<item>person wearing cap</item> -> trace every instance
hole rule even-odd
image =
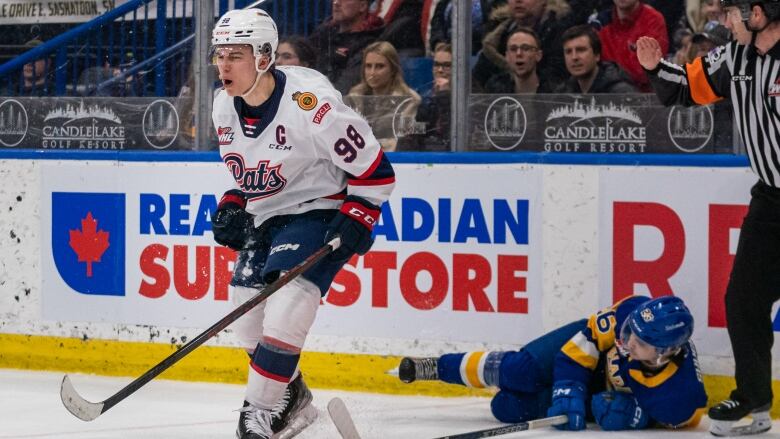
[[[423,380],[435,380],[472,387],[494,387],[499,389],[491,401],[491,410],[497,420],[508,423],[527,422],[538,418],[567,415],[566,422],[556,427],[565,430],[584,430],[588,421],[594,421],[604,430],[634,430],[657,426],[669,428],[693,427],[697,425],[705,410],[707,399],[693,344],[690,339],[694,329],[694,318],[680,297],[668,296],[652,299],[642,296],[630,296],[584,319],[573,322],[545,334],[516,351],[502,351],[450,353],[436,357],[420,358],[404,357],[398,368],[399,379],[406,383]]]
[[[54,85],[48,83],[47,78],[51,72],[52,66],[51,58],[47,56],[35,60],[24,65],[22,71],[22,86],[20,91],[20,95],[25,96],[45,96],[52,95],[54,91]],[[43,41],[36,38],[25,43],[24,48],[28,51],[43,44]]]
[[[701,56],[706,56],[712,50],[717,47],[727,44],[731,39],[731,33],[725,26],[716,21],[709,21],[700,32],[693,34],[687,60],[689,62]]]

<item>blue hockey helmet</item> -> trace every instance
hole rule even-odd
[[[689,310],[680,298],[673,296],[666,296],[650,300],[640,305],[629,314],[623,323],[620,334],[620,341],[622,345],[627,346],[630,335],[634,335],[646,344],[654,347],[660,356],[676,351],[690,339],[694,328],[694,320]]]

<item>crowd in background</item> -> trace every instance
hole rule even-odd
[[[473,93],[504,94],[549,93],[651,93],[649,82],[635,55],[637,38],[648,35],[656,39],[669,60],[683,64],[730,40],[731,36],[718,0],[471,0],[471,88]],[[316,69],[328,77],[335,87],[363,113],[371,113],[371,100],[356,97],[387,96],[403,98],[402,114],[416,122],[406,129],[412,134],[399,142],[392,133],[382,142],[387,150],[404,149],[449,149],[449,99],[452,64],[452,32],[453,2],[449,0],[331,0],[332,15],[307,35],[288,35],[280,41],[277,52],[277,65],[300,65]],[[136,62],[132,53],[125,53],[84,70],[70,93],[82,96],[143,96],[149,84],[121,73]],[[53,87],[44,80],[51,71],[51,60],[46,59],[25,65],[21,94],[35,96],[53,95]],[[388,115],[379,105],[373,125],[393,125],[393,114]],[[431,69],[421,76],[427,80],[405,77],[415,65]],[[36,37],[25,45],[32,48],[42,42]],[[374,126],[380,137],[387,130]]]

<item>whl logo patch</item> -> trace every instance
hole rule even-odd
[[[52,253],[56,268],[60,276],[70,288],[82,294],[120,296],[125,296],[125,194],[84,193],[52,192]]]

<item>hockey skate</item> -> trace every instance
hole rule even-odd
[[[240,412],[239,421],[236,433],[237,439],[271,439],[273,434],[271,427],[271,411],[257,408],[244,401],[244,405]]]
[[[408,357],[404,357],[399,365],[398,374],[400,380],[405,383],[411,383],[417,380],[438,380],[438,371],[437,367],[438,361],[437,357],[418,358]]]
[[[288,384],[284,395],[271,412],[271,428],[274,434],[273,439],[284,439],[294,437],[304,429],[313,423],[318,416],[318,412],[311,402],[313,398],[311,392],[305,383],[301,373],[298,377]]]
[[[711,434],[717,436],[736,436],[756,434],[762,433],[768,431],[772,425],[772,421],[769,414],[771,403],[755,408],[737,400],[727,399],[710,408],[708,415],[711,419],[710,430]],[[736,422],[749,415],[752,419],[751,424],[745,425],[735,426]]]

